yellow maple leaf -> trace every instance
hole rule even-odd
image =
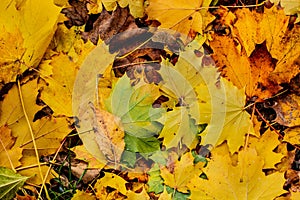
[[[101,12],[103,8],[102,5],[103,3],[103,5],[107,11],[111,11],[115,9],[117,6],[118,3],[122,8],[129,6],[130,12],[134,17],[143,17],[144,13],[144,1],[142,0],[91,0],[88,6],[90,12],[95,14]]]
[[[72,200],[83,200],[81,199],[88,200],[96,200],[96,197],[90,194],[83,191],[77,190],[76,191],[76,192],[72,198]]]
[[[197,177],[201,174],[204,163],[200,162],[196,164],[193,163],[194,159],[194,158],[191,153],[192,152],[187,152],[181,157],[179,161],[176,158],[174,165],[174,169],[175,170],[171,171],[166,167],[165,166],[161,167],[161,176],[164,180],[164,183],[180,192],[187,193],[188,193],[188,189],[187,185],[191,178]]]
[[[289,128],[285,130],[284,141],[288,142],[293,145],[299,145],[300,143],[300,134],[299,130],[300,130],[299,126],[297,127],[295,127]]]
[[[128,199],[133,200],[142,200],[140,199],[146,200],[150,200],[150,198],[147,192],[145,187],[143,187],[142,191],[138,193],[134,192],[130,190],[128,190],[126,195]]]
[[[263,168],[267,168],[266,169],[270,168],[275,168],[275,164],[279,163],[283,157],[284,155],[282,154],[273,152],[273,151],[280,143],[279,139],[278,141],[278,136],[275,132],[268,130],[259,138],[255,137],[250,137],[249,140],[249,147],[252,148],[256,149],[258,156],[264,158],[264,164]]]
[[[15,140],[15,139],[11,134],[11,130],[6,126],[1,126],[0,129],[0,166],[6,167],[9,168],[15,168],[21,165],[20,160],[22,156],[22,149],[16,146],[14,146]]]
[[[117,192],[119,192],[125,195],[126,195],[127,191],[125,184],[128,182],[121,177],[113,173],[105,172],[105,173],[104,177],[100,178],[96,183],[94,187],[97,191],[96,195],[97,197],[101,197],[103,196],[101,192],[103,188],[108,186],[117,190]]]
[[[64,54],[60,54],[53,57],[49,62],[47,61],[43,62],[39,67],[39,71],[41,76],[47,83],[46,85],[41,85],[42,90],[41,93],[41,99],[54,111],[54,115],[64,115],[69,117],[73,116],[72,105],[72,97],[73,87],[76,77],[78,69],[77,65],[69,59],[71,58]],[[51,71],[51,74],[48,72]]]
[[[285,181],[283,173],[274,173],[267,176],[261,171],[264,164],[263,158],[257,155],[256,149],[248,148],[239,152],[238,157],[238,161],[236,165],[232,165],[232,160],[226,144],[225,143],[212,151],[212,158],[207,167],[203,169],[208,179],[204,179],[197,177],[192,179],[188,185],[188,186],[191,191],[190,199],[258,199],[267,200],[272,199],[286,192],[282,188]]]
[[[26,166],[31,165],[36,165],[37,161],[32,140],[31,133],[29,126],[31,127],[36,143],[38,149],[39,155],[46,155],[54,153],[60,145],[63,139],[70,131],[66,118],[56,118],[44,117],[34,121],[35,115],[43,107],[36,105],[36,100],[38,93],[38,87],[37,80],[31,80],[20,87],[24,104],[24,108],[22,106],[20,98],[20,94],[16,85],[13,86],[0,104],[0,126],[7,125],[12,131],[12,136],[16,138],[14,146],[23,149],[22,168],[26,162]],[[22,170],[21,173],[25,175],[35,174],[37,171],[35,167],[30,169]],[[38,175],[29,180],[40,184],[41,179]],[[24,109],[30,123],[28,124],[24,113]],[[45,165],[43,173],[45,174],[48,168]]]
[[[154,0],[150,0],[149,5],[146,10],[147,13],[150,19],[155,19],[161,22],[161,27],[164,28],[172,29],[176,31],[185,35],[188,35],[190,31],[194,31],[202,33],[205,28],[214,18],[208,11],[208,7],[211,1],[212,0],[195,0],[191,1],[185,0],[184,1],[180,0],[170,0],[164,1]]]
[[[5,82],[10,81],[14,81],[16,75],[20,74],[30,67],[36,67],[42,58],[50,42],[56,27],[56,23],[60,10],[59,8],[54,5],[52,1],[25,0],[21,2],[12,0],[4,0],[0,2],[0,22],[1,26],[0,40],[6,47],[2,48],[0,57],[0,66],[3,70],[3,67],[7,68],[12,71],[8,72],[8,77],[4,79]],[[3,59],[9,59],[8,63],[3,63]],[[11,37],[7,37],[7,33],[11,33]],[[7,51],[9,47],[9,52],[2,53],[3,51]],[[1,73],[0,77],[0,81],[4,81],[2,79]]]
[[[15,81],[18,74],[22,73],[21,66],[21,62],[20,64],[23,54],[25,53],[25,49],[23,47],[23,39],[19,29],[16,28],[15,32],[10,33],[6,31],[3,27],[0,33],[0,82],[4,83],[4,84]]]
[[[234,26],[234,33],[238,35],[240,41],[248,56],[253,52],[256,44],[260,44],[266,41],[266,45],[273,58],[277,60],[276,67],[274,71],[270,75],[270,77],[274,82],[281,83],[285,82],[290,79],[299,72],[299,64],[295,63],[295,60],[299,59],[300,48],[299,41],[300,26],[295,26],[291,29],[288,28],[289,21],[289,17],[284,14],[284,11],[279,9],[275,6],[270,9],[265,9],[263,14],[252,11],[252,12],[247,9],[241,9],[236,11],[237,21]]]
[[[243,146],[244,142],[245,135],[248,133],[253,135],[258,134],[254,132],[252,123],[250,119],[250,115],[244,110],[244,106],[246,98],[244,94],[244,90],[236,88],[232,83],[223,78],[220,79],[220,84],[216,85],[212,83],[207,83],[207,85],[199,85],[196,90],[198,94],[198,99],[200,110],[200,116],[202,116],[202,123],[208,123],[208,127],[207,127],[202,135],[202,143],[204,144],[220,145],[226,140],[228,143],[229,148],[232,153],[238,150],[240,146]]]

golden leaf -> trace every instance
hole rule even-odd
[[[0,104],[0,126],[7,125],[12,131],[12,136],[16,138],[16,141],[13,148],[17,147],[23,149],[22,168],[26,162],[26,166],[31,165],[37,165],[37,159],[34,150],[33,143],[29,126],[31,126],[37,147],[40,155],[46,155],[54,153],[60,145],[63,139],[70,131],[66,118],[54,118],[44,117],[40,119],[34,120],[37,112],[43,108],[40,106],[36,105],[36,100],[38,93],[38,89],[37,80],[32,80],[21,86],[20,89],[24,103],[24,110],[22,106],[18,89],[16,85],[13,86]],[[36,173],[36,168],[33,168],[21,171],[21,174],[25,174],[30,176],[30,173]],[[38,176],[29,180],[40,184],[40,177]],[[28,124],[24,114],[25,110],[29,120],[29,124]],[[44,165],[44,175],[48,167]]]
[[[207,167],[203,169],[208,179],[203,179],[198,177],[192,178],[188,186],[191,191],[190,199],[258,199],[266,200],[271,199],[286,192],[281,188],[285,181],[284,175],[280,173],[274,173],[266,176],[262,171],[262,168],[264,164],[263,158],[257,155],[256,149],[248,148],[245,150],[239,152],[237,165],[233,165],[226,143],[219,147],[218,147],[212,151],[212,158]]]
[[[264,164],[263,168],[267,169],[270,168],[275,168],[275,164],[279,163],[283,157],[284,155],[279,153],[275,153],[273,150],[281,143],[278,139],[278,135],[274,132],[269,130],[267,130],[259,139],[255,137],[250,137],[249,140],[249,147],[252,148],[256,149],[258,156],[264,158]]]
[[[200,163],[195,164],[193,163],[194,159],[194,158],[190,152],[183,154],[179,162],[176,158],[174,165],[174,170],[170,171],[166,166],[161,167],[161,176],[164,180],[164,183],[180,192],[187,193],[188,193],[188,189],[187,185],[190,180],[194,177],[198,177],[201,174],[204,163],[198,162]]]
[[[171,1],[171,0],[164,1],[154,0],[150,0],[149,5],[146,10],[148,14],[150,19],[155,19],[161,22],[161,27],[164,28],[172,29],[187,36],[191,31],[195,31],[201,33],[206,27],[214,18],[208,11],[208,7],[211,1],[212,0],[195,0],[191,1],[185,0],[184,1],[180,0]]]
[[[97,197],[101,197],[102,196],[101,191],[102,188],[108,186],[117,190],[117,192],[119,192],[125,195],[126,195],[127,191],[125,184],[128,182],[123,179],[123,178],[115,174],[107,172],[106,171],[104,177],[100,178],[96,183],[94,187],[98,192],[96,194]]]
[[[60,54],[53,57],[50,62],[46,61],[42,63],[39,67],[41,76],[47,83],[46,85],[42,85],[41,98],[54,112],[54,115],[58,116],[59,115],[64,115],[69,117],[73,116],[72,107],[72,97],[73,87],[76,77],[78,69],[75,63],[71,61],[67,55],[63,54]],[[48,71],[52,71],[50,76]]]
[[[15,142],[15,138],[11,136],[11,130],[6,126],[1,126],[0,129],[0,158],[1,158],[0,162],[0,166],[11,168],[11,167],[15,168],[21,165],[20,161],[19,161],[22,157],[22,149],[16,146],[13,148]],[[12,163],[12,167],[11,165]]]

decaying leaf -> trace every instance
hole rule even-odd
[[[91,108],[92,109],[95,116],[94,115],[93,124],[93,130],[95,134],[95,138],[98,145],[98,147],[102,152],[107,160],[107,162],[114,164],[117,166],[120,161],[122,153],[123,153],[125,145],[124,140],[124,130],[121,123],[119,118],[104,110],[99,109],[94,107],[93,104],[90,104]]]
[[[300,125],[300,98],[299,96],[295,94],[291,94],[281,98],[275,106],[273,106],[273,108],[276,112],[277,116],[275,120],[278,123],[289,127],[298,126]]]

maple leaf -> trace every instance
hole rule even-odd
[[[7,81],[14,81],[15,76],[22,73],[30,67],[36,67],[42,58],[50,42],[56,27],[56,23],[60,10],[59,8],[49,1],[45,1],[41,2],[36,0],[30,0],[22,1],[22,3],[18,3],[10,0],[3,0],[0,4],[0,22],[5,30],[1,32],[0,40],[5,40],[4,45],[6,46],[1,51],[5,54],[1,54],[1,69],[4,65],[8,69],[14,68],[6,79],[3,80]],[[12,33],[10,37],[6,37],[8,33]],[[4,58],[7,63],[2,63]],[[5,51],[9,48],[8,52]],[[47,12],[43,11],[47,9]],[[12,52],[11,49],[15,49]]]
[[[283,97],[278,100],[277,104],[272,107],[276,112],[277,115],[274,121],[275,121],[282,125],[290,127],[297,126],[300,124],[300,114],[299,107],[300,97],[296,94],[291,94]]]
[[[0,158],[1,156],[0,166],[5,167],[11,167],[15,168],[21,165],[22,164],[18,161],[21,159],[22,155],[22,149],[18,147],[14,146],[14,145],[16,138],[12,137],[11,132],[11,130],[6,126],[1,126],[0,129]]]
[[[91,0],[89,4],[88,5],[89,11],[94,14],[101,12],[104,6],[105,9],[109,11],[116,9],[117,5],[119,5],[123,8],[127,6],[129,6],[130,12],[135,18],[139,17],[143,17],[144,13],[144,1],[142,0],[130,0],[132,1],[126,0]]]
[[[126,195],[128,199],[137,200],[145,199],[146,200],[150,200],[150,198],[145,188],[146,187],[143,187],[141,192],[137,193],[130,190],[128,190]]]
[[[2,167],[0,167],[0,198],[4,200],[8,200],[13,198],[15,195],[18,189],[23,186],[23,185],[28,178],[29,177],[22,176],[9,169]]]
[[[249,138],[249,147],[252,148],[256,149],[257,153],[257,155],[263,158],[264,158],[264,164],[263,168],[268,169],[274,168],[276,164],[280,162],[284,155],[279,153],[275,153],[274,150],[280,143],[278,139],[278,135],[274,132],[269,130],[267,130],[260,138],[252,137]]]
[[[248,148],[239,152],[238,157],[238,161],[236,165],[233,165],[226,143],[225,143],[212,151],[212,158],[207,167],[203,169],[208,179],[203,179],[198,177],[191,179],[188,186],[191,191],[191,199],[197,199],[201,198],[210,199],[272,199],[285,192],[282,188],[282,186],[285,181],[283,174],[277,172],[266,176],[261,170],[264,164],[263,158],[257,155],[256,149]]]
[[[128,182],[121,177],[115,174],[107,172],[106,171],[104,177],[100,178],[96,183],[94,187],[97,191],[96,195],[97,197],[101,197],[102,196],[101,192],[102,188],[110,186],[109,187],[116,189],[119,192],[125,195],[126,195],[127,191],[125,184],[128,183]]]
[[[127,76],[123,76],[115,85],[111,94],[110,99],[108,99],[107,107],[114,115],[119,117],[126,133],[125,137],[125,141],[131,142],[129,143],[132,145],[126,144],[126,150],[129,150],[133,152],[151,152],[155,149],[159,149],[159,141],[152,136],[156,135],[160,131],[161,127],[158,122],[154,122],[161,116],[162,109],[156,109],[152,108],[152,104],[159,96],[159,88],[153,84],[150,85],[146,84],[136,85],[135,87],[131,87],[130,80]]]
[[[253,11],[249,11],[249,9],[238,9],[235,13],[237,19],[236,22],[231,22],[230,26],[236,39],[228,36],[220,36],[214,35],[210,45],[214,52],[213,57],[221,71],[223,76],[234,83],[238,88],[246,87],[246,93],[248,97],[257,96],[262,99],[270,97],[275,94],[281,89],[280,84],[287,82],[299,72],[299,64],[296,63],[299,58],[299,32],[300,30],[298,25],[291,29],[288,28],[288,17],[274,6],[270,9],[265,9],[264,14]]]
[[[40,98],[51,108],[56,116],[58,115],[73,116],[72,107],[72,97],[73,87],[76,77],[78,69],[75,63],[71,61],[69,57],[63,54],[58,55],[51,58],[50,62],[45,61],[39,66],[39,70],[41,77],[48,83],[41,86],[42,89]],[[51,71],[50,75],[48,71]]]
[[[72,200],[79,200],[83,199],[88,200],[96,200],[96,197],[88,193],[78,190],[75,191],[77,192],[73,195]]]
[[[285,130],[284,141],[289,142],[291,144],[295,145],[299,145],[300,138],[299,131],[299,127],[291,127],[293,128],[289,128]]]
[[[145,9],[150,19],[155,19],[161,22],[161,27],[164,28],[172,29],[187,36],[190,31],[195,31],[201,33],[206,27],[214,18],[208,11],[208,7],[212,0],[207,0],[201,1],[203,0],[184,1],[178,0],[173,1],[169,1],[149,0],[149,6]]]
[[[174,168],[171,172],[166,166],[161,167],[161,176],[164,180],[164,183],[180,192],[187,193],[188,193],[188,189],[187,185],[190,180],[194,177],[198,177],[201,174],[204,163],[198,162],[200,163],[194,164],[194,158],[190,152],[189,152],[187,153],[186,153],[181,157],[179,161],[175,159],[175,163],[172,163],[173,166],[174,164]]]
[[[37,112],[43,108],[40,106],[36,105],[36,99],[38,95],[38,90],[37,79],[28,82],[20,87],[20,89],[24,103],[24,108],[22,106],[20,98],[16,99],[20,94],[16,85],[13,86],[0,104],[0,109],[1,113],[0,118],[0,122],[1,126],[6,125],[12,130],[12,136],[16,138],[13,148],[21,148],[23,151],[23,156],[21,160],[22,166],[24,166],[36,164],[37,160],[34,151],[34,147],[29,126],[31,127],[35,140],[38,149],[39,155],[45,155],[54,153],[60,145],[62,140],[70,131],[66,118],[56,118],[44,117],[38,120],[34,120]],[[32,168],[21,171],[21,175],[27,175],[31,178],[31,175],[36,173],[36,169]],[[37,183],[40,181],[39,176],[33,177],[30,180]],[[42,166],[44,174],[48,170],[48,166]],[[24,109],[29,119],[29,124],[28,124],[24,113]],[[10,157],[15,159],[18,157]],[[16,163],[16,160],[12,161]]]
[[[171,111],[166,113],[166,115],[162,118],[165,118],[164,125],[164,126],[159,136],[159,138],[164,138],[163,143],[167,148],[176,147],[180,144],[182,145],[183,144],[189,147],[189,148],[193,148],[195,145],[194,141],[197,141],[197,135],[198,131],[196,126],[193,123],[189,116],[188,109],[184,107],[176,108],[176,107]]]

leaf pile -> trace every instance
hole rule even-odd
[[[299,4],[292,1],[261,2],[257,5],[252,5],[247,1],[241,1],[235,4],[225,1],[196,0],[192,1],[169,0],[165,1],[89,0],[60,0],[40,2],[36,0],[3,0],[0,4],[2,30],[0,34],[0,167],[0,188],[6,199],[14,197],[19,187],[23,188],[16,198],[69,199],[274,199],[297,199],[299,195],[300,147],[299,127],[300,83]]]

